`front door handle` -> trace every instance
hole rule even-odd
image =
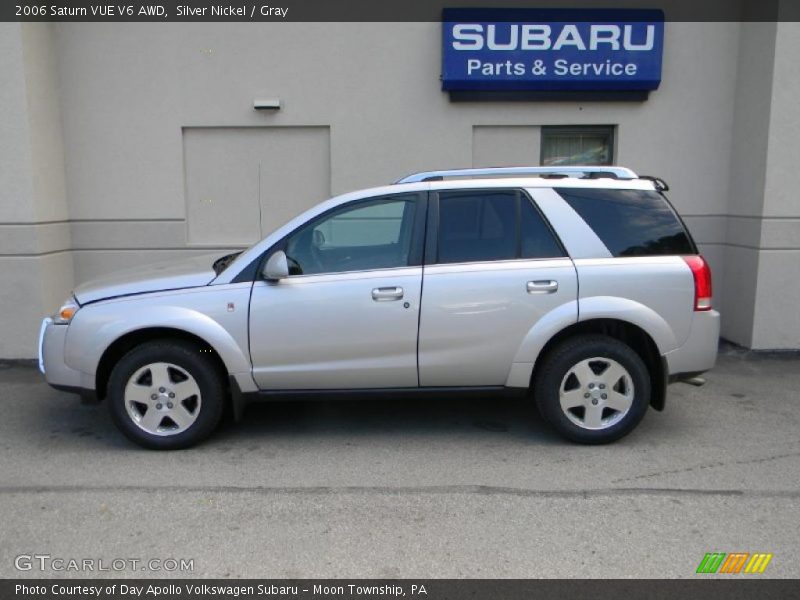
[[[374,288],[371,294],[373,300],[378,302],[385,301],[393,301],[403,299],[404,291],[402,287],[382,287],[380,288]]]
[[[548,294],[555,293],[558,289],[558,282],[553,280],[538,280],[534,281],[528,281],[526,285],[527,294]]]

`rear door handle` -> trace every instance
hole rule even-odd
[[[373,300],[378,302],[385,301],[393,301],[403,299],[404,291],[402,287],[382,287],[380,288],[374,288],[371,294]]]
[[[553,280],[538,280],[534,281],[527,281],[526,288],[528,294],[550,294],[556,292],[558,289],[558,282]]]

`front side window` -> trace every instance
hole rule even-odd
[[[439,196],[438,263],[453,263],[507,260],[521,258],[548,258],[564,256],[561,248],[544,220],[526,196],[514,190],[485,190],[473,191],[442,192]]]
[[[287,238],[285,250],[290,267],[290,275],[303,275],[392,268],[408,266],[417,196],[411,193],[359,202],[343,207],[314,220],[298,229]]]

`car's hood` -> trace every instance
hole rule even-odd
[[[74,293],[79,303],[83,304],[113,297],[157,291],[204,286],[211,282],[216,275],[212,267],[214,261],[220,254],[201,256],[173,261],[156,263],[151,265],[122,270],[112,275],[84,283],[75,288]]]

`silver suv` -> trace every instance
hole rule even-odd
[[[532,397],[546,421],[562,436],[581,443],[606,443],[624,436],[638,424],[649,406],[663,410],[668,382],[691,378],[715,365],[720,315],[711,306],[711,273],[682,222],[665,197],[666,183],[620,167],[537,168],[470,169],[413,174],[392,185],[345,194],[311,208],[244,252],[153,266],[80,286],[54,316],[43,320],[39,341],[40,367],[52,387],[106,400],[115,423],[127,437],[148,448],[173,449],[191,446],[212,434],[227,406],[238,420],[249,401],[309,397],[486,396],[497,394]]]

